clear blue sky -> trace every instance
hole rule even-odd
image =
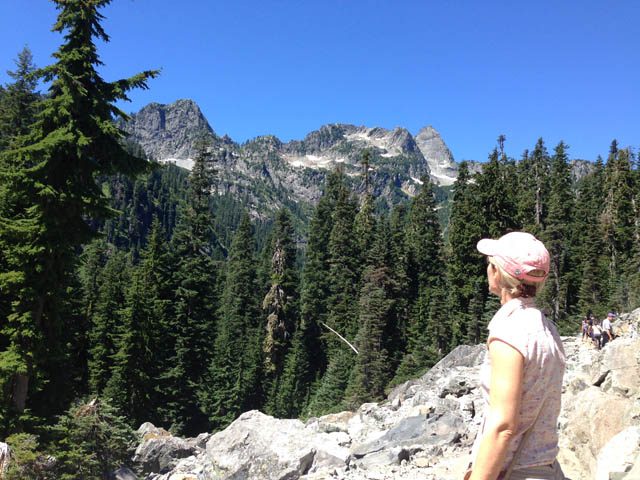
[[[414,133],[427,124],[435,126],[457,159],[486,159],[499,134],[506,134],[506,152],[517,158],[543,136],[550,151],[562,139],[569,145],[571,158],[595,159],[598,154],[605,156],[613,137],[623,146],[640,147],[640,1],[572,1],[370,0],[232,0],[116,0],[103,11],[111,43],[100,46],[105,80],[114,80],[151,68],[163,68],[161,77],[151,82],[149,92],[132,92],[132,103],[123,107],[130,113],[151,102],[169,103],[183,97],[197,101],[217,134],[228,134],[237,142],[272,133],[283,140],[300,139],[323,124],[336,122],[390,128],[401,126]],[[51,56],[63,39],[49,30],[57,17],[53,4],[44,0],[0,0],[0,84],[10,81],[5,72],[13,68],[16,55],[25,44],[29,46],[39,67],[52,62]]]

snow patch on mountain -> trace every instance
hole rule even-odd
[[[188,170],[192,170],[194,164],[194,160],[190,158],[183,159],[177,158],[167,158],[159,160],[159,163],[172,163],[179,167],[184,168]]]
[[[398,146],[393,143],[393,133],[377,128],[365,128],[356,132],[344,135],[346,140],[355,142],[364,143],[372,147],[382,150],[381,156],[387,158],[397,156],[402,154],[402,150]]]
[[[331,169],[334,163],[342,163],[346,160],[343,158],[335,158],[327,156],[308,154],[301,156],[286,154],[281,155],[285,161],[294,167],[301,168],[324,169]]]

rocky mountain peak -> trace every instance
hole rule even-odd
[[[143,108],[137,113],[131,115],[130,121],[123,125],[124,130],[132,136],[134,140],[140,144],[148,157],[158,160],[185,160],[193,158],[193,147],[198,137],[207,136],[213,138],[217,138],[213,130],[195,102],[188,99],[182,99],[170,104],[151,103]]]
[[[416,143],[422,154],[430,165],[432,178],[433,176],[436,181],[442,185],[450,185],[454,183],[457,176],[457,166],[451,152],[444,142],[439,133],[431,126],[426,126],[419,131],[415,138]]]

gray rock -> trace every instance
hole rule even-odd
[[[345,465],[349,457],[349,450],[342,447],[328,434],[320,433],[311,437],[300,420],[278,420],[257,411],[251,411],[243,414],[226,429],[212,436],[207,444],[206,458],[220,479],[232,479],[236,478],[253,479],[269,478],[282,480],[295,479],[306,473],[338,465]]]
[[[143,473],[163,473],[174,467],[179,459],[188,457],[194,454],[196,449],[185,440],[177,437],[163,435],[145,439],[137,448],[134,456],[133,461]]]
[[[111,480],[138,480],[138,478],[133,471],[126,467],[122,467],[112,473]]]
[[[600,451],[597,457],[597,466],[595,480],[609,480],[614,477],[621,478],[634,478],[627,475],[632,471],[634,465],[640,464],[640,426],[635,426],[626,428],[612,438]]]

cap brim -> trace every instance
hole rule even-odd
[[[484,255],[493,256],[498,252],[497,245],[498,247],[498,241],[493,239],[488,239],[486,238],[481,240],[477,244],[477,250]]]

